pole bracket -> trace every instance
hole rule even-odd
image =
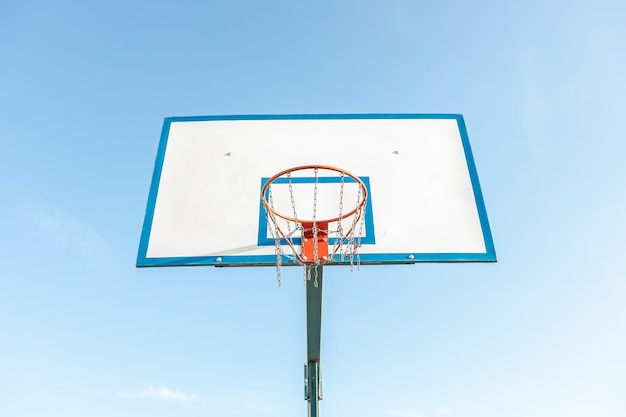
[[[310,401],[317,397],[317,400],[322,400],[323,398],[322,390],[321,369],[321,364],[318,362],[310,362],[304,364],[304,390],[305,400]]]

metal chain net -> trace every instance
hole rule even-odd
[[[303,240],[305,231],[299,219],[296,207],[296,198],[293,187],[299,185],[292,180],[292,171],[285,173],[293,221],[278,218],[274,206],[274,198],[271,185],[267,188],[267,200],[269,207],[264,208],[271,236],[274,242],[276,258],[276,269],[278,285],[281,285],[281,274],[284,258],[288,259],[290,264],[299,264],[304,267],[303,274],[304,285],[312,280],[314,285],[318,287],[318,269],[313,267],[322,264],[337,262],[349,262],[351,272],[355,266],[359,269],[360,265],[360,259],[359,250],[365,225],[366,196],[361,185],[357,184],[358,189],[355,203],[356,211],[352,214],[344,215],[344,195],[346,183],[356,184],[354,180],[347,182],[343,171],[337,170],[340,175],[339,191],[336,221],[332,223],[336,228],[328,230],[320,230],[318,226],[318,186],[320,182],[320,172],[323,168],[312,167],[313,173],[312,219],[313,255],[313,261],[304,258],[304,254],[295,239],[299,238]],[[319,257],[318,237],[320,232],[328,235],[328,257]],[[350,229],[346,232],[343,222],[350,218]],[[285,253],[283,245],[288,245],[293,253]],[[282,230],[279,225],[280,221],[284,225]],[[327,207],[329,202],[323,202]],[[312,268],[315,272],[309,273]],[[286,233],[282,232],[286,227]]]

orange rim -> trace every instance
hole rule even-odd
[[[262,187],[261,194],[262,203],[267,211],[269,213],[288,221],[299,223],[312,223],[325,222],[329,223],[336,222],[340,220],[355,215],[358,211],[360,219],[360,212],[366,201],[368,195],[367,188],[362,180],[357,176],[343,169],[326,165],[304,165],[284,170],[271,177]],[[275,180],[287,174],[298,171],[306,170],[308,169],[322,169],[337,172],[349,177],[358,183],[363,193],[363,198],[355,208],[344,215],[329,219],[317,219],[313,220],[305,219],[297,219],[278,212],[271,208],[270,205],[266,199],[266,194],[268,189]]]

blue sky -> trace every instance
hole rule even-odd
[[[324,416],[437,417],[612,417],[626,414],[626,279],[624,274],[626,187],[624,124],[626,5],[618,1],[512,1],[494,2],[344,1],[340,2],[220,1],[141,2],[7,1],[0,4],[0,196],[0,414],[8,416],[304,416],[302,365],[305,359],[304,294],[299,270],[287,270],[278,289],[273,269],[217,269],[209,268],[135,269],[134,265],[161,126],[165,117],[231,114],[347,113],[462,113],[467,125],[499,259],[497,264],[429,264],[363,269],[358,273],[338,268],[326,273],[323,328]]]

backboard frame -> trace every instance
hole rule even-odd
[[[165,119],[162,130],[149,193],[137,259],[137,267],[182,266],[194,266],[205,265],[222,267],[227,266],[275,266],[277,257],[273,254],[249,255],[221,253],[197,256],[152,256],[148,254],[155,213],[171,129],[174,124],[191,122],[258,121],[267,122],[333,120],[349,121],[370,120],[448,120],[456,122],[472,189],[485,250],[481,252],[438,252],[422,253],[418,252],[360,253],[360,265],[395,264],[410,264],[422,262],[496,262],[496,254],[485,205],[463,116],[458,114],[314,114],[300,115],[241,115],[170,117]],[[373,234],[366,239],[374,239],[374,221],[372,217],[376,211],[376,206],[369,200],[366,220]],[[263,240],[261,233],[263,220],[259,213],[259,232],[257,245]],[[348,265],[349,261],[331,263],[327,265]],[[268,178],[264,176],[258,184],[259,190]],[[284,258],[283,266],[296,265]],[[369,177],[358,175],[361,179],[365,178],[369,188]],[[368,199],[372,199],[372,193],[368,193]],[[256,207],[260,206],[260,194]],[[272,175],[273,171],[265,174]],[[272,243],[265,240],[265,244]]]

